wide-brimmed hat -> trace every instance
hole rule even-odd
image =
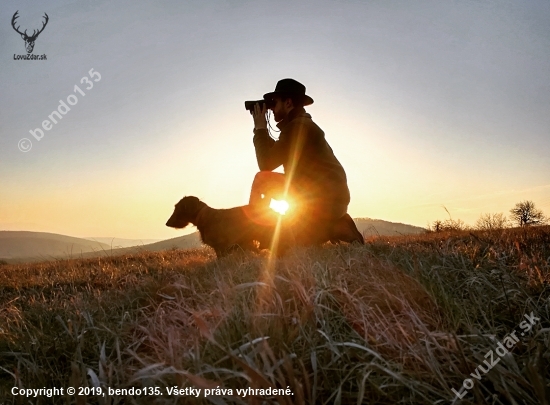
[[[302,99],[304,106],[310,105],[314,102],[313,99],[305,94],[307,88],[302,84],[295,80],[290,78],[286,78],[278,81],[274,92],[267,93],[263,95],[264,100],[269,100],[276,96],[284,95],[287,96],[296,96]]]

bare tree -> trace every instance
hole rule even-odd
[[[533,225],[541,225],[547,223],[548,219],[545,216],[541,210],[536,209],[535,204],[531,201],[524,201],[516,204],[515,207],[510,210],[511,216],[512,221],[516,222],[519,226],[523,227]]]
[[[481,215],[476,222],[475,229],[482,230],[487,230],[502,229],[508,227],[508,220],[503,213],[487,213]]]
[[[441,232],[443,227],[443,222],[440,220],[436,220],[432,222],[434,223],[428,225],[428,231],[433,232]]]
[[[469,230],[470,227],[464,223],[461,219],[453,220],[450,213],[448,209],[444,205],[442,206],[449,216],[449,219],[443,221],[439,220],[433,221],[433,223],[428,225],[427,232],[439,232],[456,231],[460,231]]]
[[[432,232],[440,232],[455,231],[459,231],[468,230],[469,228],[463,221],[459,219],[455,220],[451,219],[443,220],[439,220],[433,221],[433,223],[428,226],[428,230]]]

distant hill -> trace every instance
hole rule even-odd
[[[425,232],[425,229],[420,227],[400,223],[396,223],[377,219],[363,218],[355,218],[354,220],[359,230],[365,237],[372,236],[394,236],[412,234],[419,234]]]
[[[195,232],[191,234],[147,244],[139,244],[127,247],[116,248],[117,243],[113,242],[112,246],[109,238],[93,238],[98,241],[45,233],[1,231],[0,236],[0,258],[10,262],[22,262],[53,259],[53,258],[76,257],[88,258],[106,255],[111,256],[134,253],[141,251],[160,251],[174,248],[181,249],[197,248],[202,246],[199,233]],[[358,218],[354,220],[359,230],[365,237],[374,236],[393,236],[423,233],[426,229],[410,225],[369,218]],[[125,243],[133,243],[137,240],[115,239],[120,247]],[[12,234],[8,237],[2,238],[2,234]],[[18,236],[14,234],[26,234]]]
[[[124,248],[143,245],[150,244],[161,241],[161,239],[129,239],[110,237],[87,237],[86,239],[103,243],[114,249],[117,248]]]
[[[84,253],[80,257],[88,258],[106,255],[113,256],[125,254],[135,253],[143,251],[161,251],[175,248],[180,249],[188,249],[201,247],[202,245],[198,231],[197,232],[179,237],[169,239],[149,244],[117,249],[109,249],[104,251]]]
[[[110,250],[110,246],[106,244],[85,239],[50,233],[25,231],[0,231],[0,258],[9,260],[12,259],[25,258],[39,260],[46,260],[52,258],[61,256],[65,257],[70,255],[75,256],[87,252]]]
[[[200,235],[198,231],[191,234],[179,237],[173,238],[150,244],[143,246],[146,250],[155,251],[159,251],[174,248],[184,249],[189,248],[194,248],[202,246]]]

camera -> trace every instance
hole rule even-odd
[[[274,103],[270,100],[266,100],[262,99],[263,100],[249,101],[245,101],[245,109],[251,112],[250,113],[254,112],[254,108],[255,104],[259,104],[261,110],[263,107],[265,103],[267,109],[268,108],[272,108]]]

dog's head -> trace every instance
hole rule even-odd
[[[188,196],[180,200],[175,206],[174,212],[167,222],[165,226],[172,227],[178,229],[186,227],[189,223],[196,224],[196,219],[198,214],[200,210],[206,206],[206,204],[202,202],[196,197],[192,196]]]

